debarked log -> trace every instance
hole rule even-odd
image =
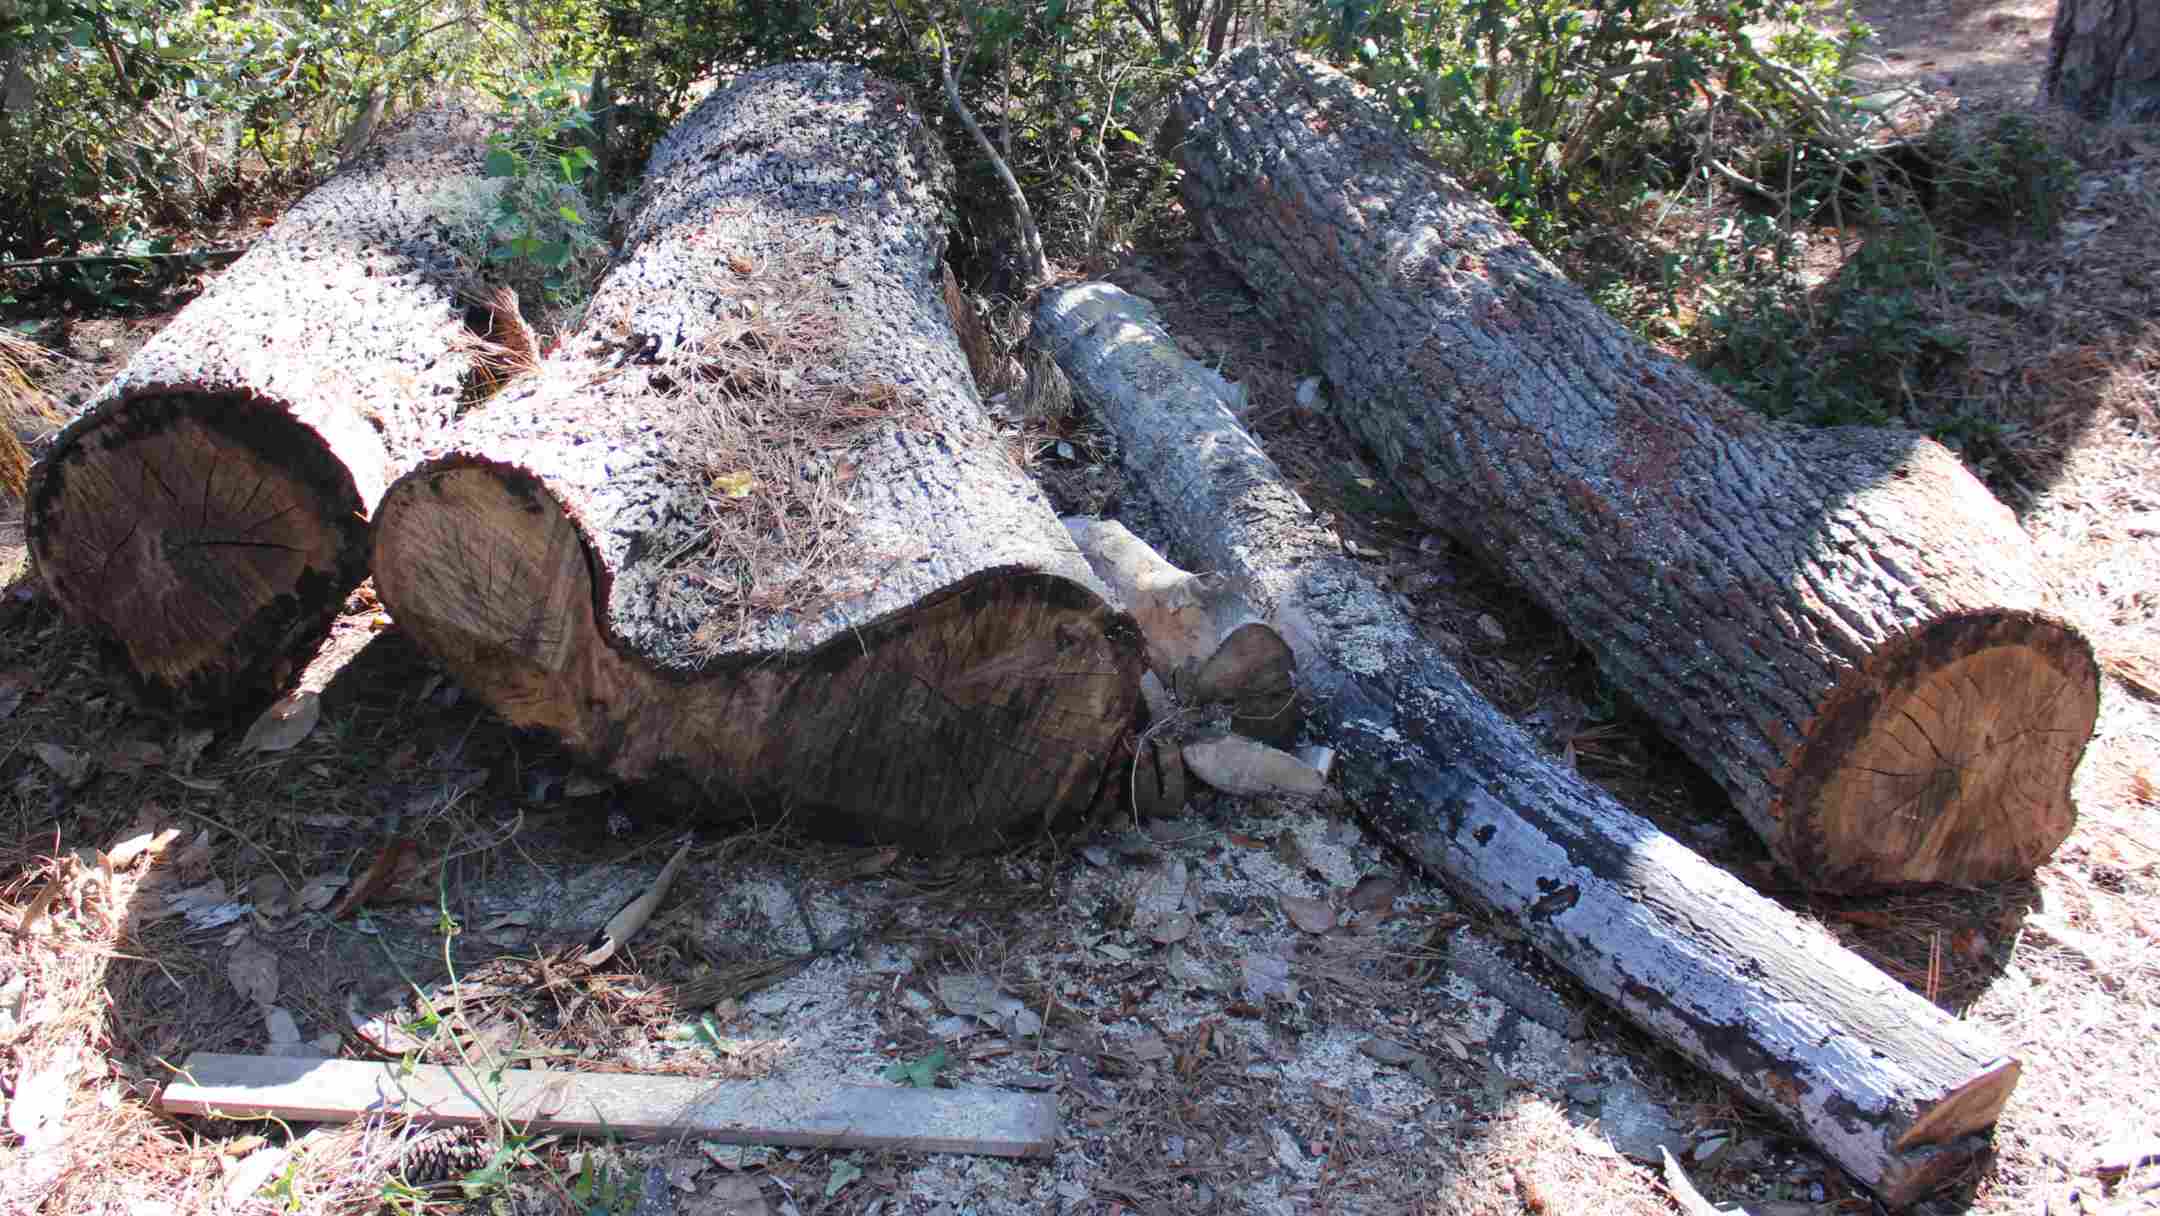
[[[703,102],[655,150],[620,259],[593,296],[586,325],[537,371],[461,421],[448,448],[393,485],[377,520],[376,587],[393,617],[511,722],[547,730],[620,776],[833,834],[935,847],[987,848],[1120,793],[1145,653],[1131,619],[1113,609],[1047,502],[986,420],[940,291],[947,161],[898,88],[852,68],[801,63],[747,74]]]
[[[282,687],[318,645],[345,599],[367,574],[369,518],[389,481],[453,418],[475,366],[457,251],[439,215],[445,192],[483,188],[489,123],[459,105],[422,109],[376,147],[305,197],[132,359],[60,435],[33,473],[25,522],[30,551],[43,582],[68,618],[88,629],[148,702],[185,710],[235,713]]]
[[[1229,577],[1293,648],[1308,722],[1335,749],[1334,780],[1374,830],[1456,891],[1517,924],[1538,950],[1627,1017],[1788,1124],[1893,1207],[1913,1202],[1975,1160],[2021,1068],[1983,1030],[1948,1015],[1837,944],[1830,936],[1701,858],[1553,759],[1471,688],[1385,592],[1356,566],[1235,417],[1215,375],[1183,354],[1144,301],[1104,284],[1048,292],[1037,309],[1033,340],[1052,349],[1081,399],[1115,436],[1127,467],[1160,508],[1176,560]]]
[[[1315,61],[1246,47],[1182,94],[1175,110],[1185,201],[1213,247],[1242,274],[1264,310],[1308,342],[1330,382],[1334,413],[1372,449],[1419,514],[1518,582],[1598,655],[1602,671],[1719,783],[1792,875],[1813,888],[1844,891],[1935,882],[1978,883],[2027,875],[2066,838],[2075,817],[2070,784],[2097,716],[2098,671],[2088,639],[2057,616],[2018,521],[1940,444],[1909,431],[1866,428],[1811,430],[1772,422],[1741,407],[1694,370],[1638,341],[1404,137],[1351,80]]]

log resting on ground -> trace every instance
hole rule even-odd
[[[368,519],[392,476],[454,416],[473,366],[457,257],[436,214],[444,192],[484,182],[487,123],[459,106],[430,107],[302,200],[148,344],[60,435],[33,475],[26,525],[31,555],[47,588],[68,617],[89,630],[149,702],[181,709],[236,712],[276,690],[304,663],[368,568]]]
[[[1453,534],[1522,585],[1598,655],[1603,673],[1716,779],[1790,872],[1815,889],[1853,890],[1934,882],[1977,883],[2028,875],[2066,837],[2075,816],[2069,788],[2097,715],[2098,673],[2089,641],[2054,615],[2032,551],[2014,517],[1938,443],[1905,431],[1859,428],[1808,431],[1747,412],[1692,369],[1643,345],[1401,136],[1347,77],[1305,59],[1245,48],[1179,98],[1177,142],[1186,202],[1214,248],[1242,274],[1265,310],[1308,341],[1330,383],[1334,413],[1371,448],[1426,522]]]
[[[1090,566],[1141,629],[1155,674],[1189,704],[1228,703],[1233,730],[1269,741],[1286,741],[1297,735],[1292,654],[1278,634],[1246,605],[1239,590],[1214,574],[1196,574],[1176,568],[1118,522],[1074,516],[1063,521]]]
[[[1123,790],[1119,753],[1136,718],[1144,651],[1130,619],[1112,609],[1053,511],[986,421],[942,298],[943,198],[951,170],[897,88],[853,69],[803,63],[748,74],[702,103],[654,152],[621,260],[597,289],[586,326],[540,369],[462,420],[444,451],[395,483],[377,524],[376,587],[393,617],[511,722],[547,730],[613,772],[715,807],[777,817],[833,835],[983,849]]]
[[[2020,1072],[1982,1030],[1956,1020],[1663,833],[1545,753],[1477,693],[1342,549],[1234,417],[1214,375],[1182,354],[1142,300],[1101,284],[1050,292],[1036,311],[1035,340],[1053,349],[1082,399],[1117,438],[1124,462],[1161,508],[1177,560],[1231,577],[1294,648],[1308,721],[1334,750],[1342,790],[1381,835],[1456,890],[1519,925],[1536,948],[1632,1020],[1794,1127],[1890,1205],[1908,1204],[1972,1162]]]

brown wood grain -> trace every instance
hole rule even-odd
[[[459,292],[466,277],[438,214],[439,197],[483,182],[488,121],[457,105],[425,108],[291,209],[133,358],[60,435],[32,474],[25,529],[36,570],[67,617],[89,630],[147,700],[184,709],[230,713],[279,691],[318,645],[347,596],[368,573],[368,522],[386,485],[457,412],[474,362]]]

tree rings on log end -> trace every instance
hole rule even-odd
[[[1066,813],[1085,811],[1126,775],[1119,748],[1136,715],[1143,646],[1130,622],[1078,581],[1016,566],[984,569],[882,620],[866,621],[806,650],[723,650],[700,670],[661,665],[634,651],[605,623],[613,582],[580,523],[541,479],[525,469],[467,454],[434,461],[393,484],[378,513],[375,548],[376,589],[391,614],[476,694],[518,726],[543,729],[619,776],[732,813],[744,810],[825,836],[934,849],[986,850],[1032,835]]]
[[[26,529],[35,567],[64,612],[96,633],[109,656],[126,669],[147,701],[180,709],[236,710],[277,691],[324,633],[348,592],[365,577],[368,547],[367,511],[352,474],[317,432],[296,420],[284,405],[244,389],[217,391],[156,386],[111,401],[67,427],[33,476]]]
[[[1980,884],[2027,876],[2066,838],[2076,819],[2070,786],[2098,715],[2099,672],[2089,641],[2065,623],[2034,611],[1996,610],[1947,616],[1880,648],[1863,667],[1846,673],[1781,776],[1774,847],[1790,870],[1815,890],[1853,891],[1933,883]]]

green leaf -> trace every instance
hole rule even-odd
[[[881,1073],[884,1079],[897,1083],[905,1082],[919,1088],[934,1088],[938,1072],[948,1063],[946,1050],[941,1046],[928,1055],[918,1060],[906,1062],[896,1062]]]
[[[486,160],[486,175],[492,178],[504,178],[517,176],[519,169],[518,159],[515,154],[505,149],[498,148],[490,151]]]
[[[584,222],[581,215],[575,207],[567,205],[558,206],[558,215],[567,222],[573,225],[582,226]]]
[[[1120,136],[1125,140],[1132,143],[1139,144],[1143,142],[1142,138],[1135,132],[1129,128],[1124,128],[1120,127],[1119,132]]]
[[[842,1159],[835,1162],[825,1192],[826,1198],[832,1198],[853,1181],[860,1179],[863,1173],[862,1169],[851,1160]]]
[[[538,244],[531,256],[537,261],[550,269],[561,269],[569,262],[573,254],[572,246],[567,242],[547,242]]]

